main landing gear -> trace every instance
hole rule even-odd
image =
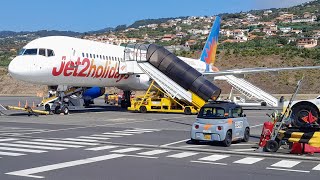
[[[121,101],[121,108],[127,108],[131,106],[131,99],[130,101],[131,95],[131,91],[124,91],[123,98]]]

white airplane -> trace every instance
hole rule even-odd
[[[45,37],[34,40],[27,44],[11,62],[8,68],[10,75],[17,79],[35,84],[47,85],[59,94],[66,91],[69,87],[85,87],[89,88],[82,94],[87,94],[90,100],[100,96],[104,94],[104,87],[116,87],[123,90],[126,98],[126,102],[130,102],[130,92],[133,90],[146,90],[150,84],[150,79],[146,74],[132,75],[119,75],[119,63],[123,60],[125,47],[113,45],[92,41],[69,37],[55,36],[50,37]],[[297,67],[283,68],[255,68],[220,71],[213,66],[215,60],[220,24],[220,18],[217,16],[201,56],[200,59],[195,59],[179,57],[188,64],[206,76],[213,77],[251,73],[304,69],[318,69],[320,66]]]

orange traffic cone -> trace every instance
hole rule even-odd
[[[21,102],[19,101],[18,103],[18,107],[21,107]]]

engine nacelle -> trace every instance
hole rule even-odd
[[[86,102],[84,103],[88,102],[92,101],[92,100],[101,96],[104,95],[105,91],[105,88],[101,87],[91,87],[93,88],[89,88],[84,91],[82,95],[83,96],[83,100]]]

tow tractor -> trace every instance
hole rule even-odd
[[[142,113],[151,112],[176,113],[183,113],[187,115],[196,114],[197,114],[200,107],[205,104],[206,103],[198,97],[199,96],[194,95],[194,99],[198,100],[198,102],[203,102],[203,104],[201,103],[199,107],[193,105],[185,101],[179,100],[171,97],[159,87],[156,85],[154,81],[153,80],[145,94],[142,96],[135,96],[137,97],[131,99],[131,107],[128,108],[129,111],[140,112]]]
[[[284,111],[280,113],[275,112],[270,116],[274,123],[269,123],[269,127],[267,127],[268,122],[265,123],[259,145],[265,144],[264,150],[268,152],[275,152],[279,149],[282,144],[299,143],[308,144],[315,147],[320,147],[320,128],[317,122],[318,117],[314,117],[311,112],[308,112],[308,115],[302,118],[305,120],[305,124],[301,126],[295,126],[293,122],[294,122],[295,118],[291,116],[293,116],[291,108],[292,103],[296,96],[300,88],[303,78],[297,84],[295,91],[287,105]],[[263,135],[271,136],[266,138]],[[262,142],[266,140],[266,143]]]

